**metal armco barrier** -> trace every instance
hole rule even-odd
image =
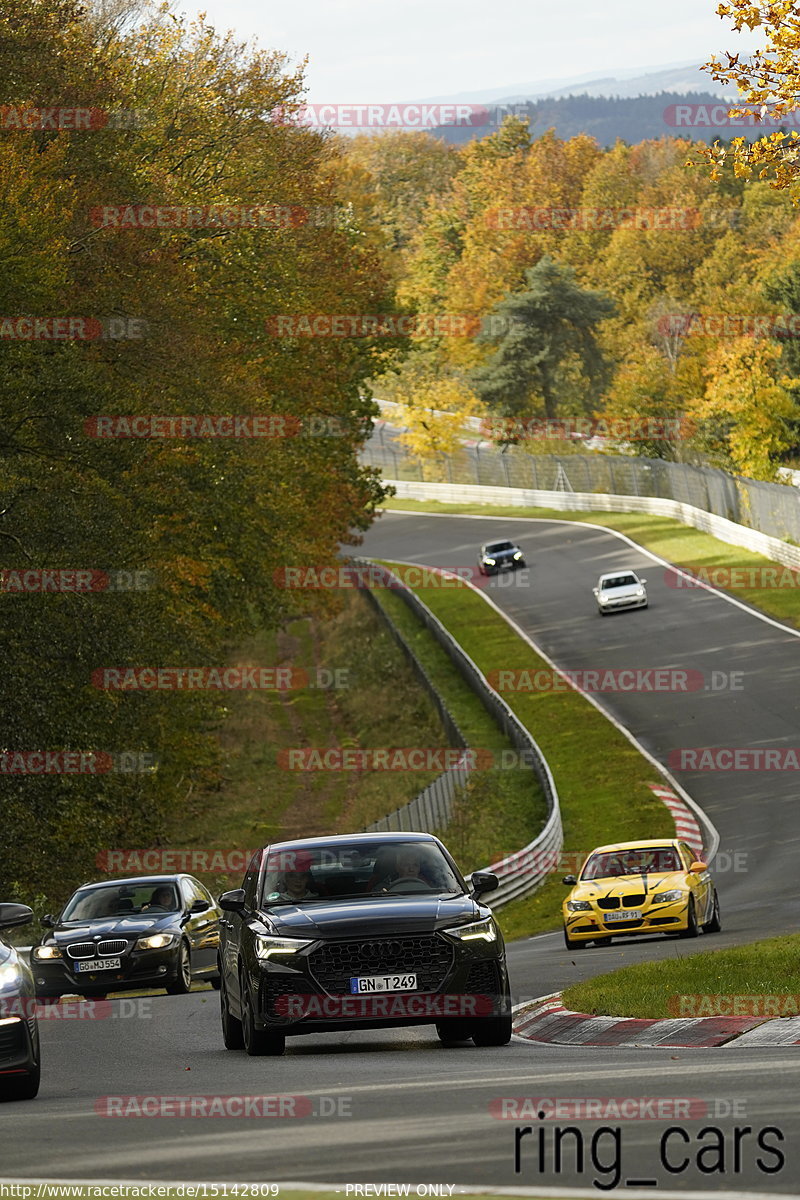
[[[563,845],[563,833],[558,793],[548,764],[535,740],[509,707],[490,686],[479,668],[426,605],[389,569],[370,561],[369,566],[371,574],[379,571],[397,594],[408,604],[449,657],[468,685],[480,699],[487,710],[504,732],[520,756],[522,764],[533,770],[544,792],[548,809],[548,816],[543,829],[533,841],[514,853],[481,869],[494,872],[501,882],[496,891],[487,895],[487,902],[493,909],[535,891],[546,879],[557,864]],[[423,793],[401,811],[406,811],[422,800]],[[440,571],[447,577],[450,572]]]

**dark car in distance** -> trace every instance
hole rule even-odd
[[[473,874],[470,890],[444,845],[432,835],[415,833],[369,833],[305,839],[273,844],[254,856],[240,888],[221,895],[220,996],[223,1039],[227,1049],[243,1048],[251,1055],[282,1055],[287,1035],[432,1024],[444,1045],[469,1040],[480,1046],[504,1046],[511,1038],[511,1000],[503,937],[481,895],[497,887],[497,877],[487,872]]]
[[[164,987],[170,995],[188,993],[193,980],[206,980],[219,987],[217,960],[221,911],[207,889],[196,879],[184,873],[138,877],[83,885],[74,893],[58,917],[46,916],[41,922],[49,931],[30,954],[38,997],[74,994],[97,998],[116,991]]]
[[[0,935],[0,1101],[32,1099],[38,1094],[40,1079],[40,1045],[36,1013],[34,981],[30,969],[21,954]],[[28,924],[33,920],[33,911],[24,904],[0,903],[0,930]]]
[[[481,546],[478,557],[478,567],[480,574],[487,575],[497,574],[505,570],[513,570],[526,568],[526,561],[523,552],[516,543],[507,540],[487,543]]]

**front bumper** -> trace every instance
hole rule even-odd
[[[176,982],[178,972],[178,946],[158,950],[142,951],[127,950],[120,955],[121,963],[119,968],[105,969],[93,972],[79,973],[69,959],[37,961],[31,952],[31,969],[35,980],[37,997],[52,997],[73,993],[88,995],[153,987],[160,988]]]
[[[257,1027],[297,1034],[350,1029],[367,1029],[430,1024],[447,1019],[477,1020],[505,1015],[511,1011],[510,988],[504,955],[486,954],[454,946],[452,962],[437,988],[426,986],[416,991],[399,991],[354,995],[342,988],[323,987],[310,969],[299,971],[272,963],[259,963],[250,973],[251,992],[255,1002]],[[413,961],[404,968],[409,972],[416,970]]]
[[[37,1038],[34,1016],[4,1018],[0,1019],[0,1076],[7,1074],[19,1074],[32,1070],[39,1059],[36,1046]],[[18,1003],[26,1004],[25,1000]]]
[[[630,921],[604,919],[610,914],[595,906],[589,911],[568,912],[564,907],[563,912],[565,930],[572,941],[588,941],[600,938],[604,939],[642,933],[680,933],[688,928],[688,903],[683,900],[640,909],[643,918]],[[611,910],[618,912],[625,910]]]
[[[644,597],[634,597],[602,603],[598,600],[598,609],[604,613],[647,607],[648,602],[646,594]]]
[[[514,570],[525,567],[525,560],[520,560],[509,559],[497,561],[493,566],[483,561],[479,564],[482,571],[488,575],[495,575],[508,570]]]

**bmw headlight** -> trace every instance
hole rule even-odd
[[[583,911],[591,911],[591,906],[588,901],[578,900],[570,900],[566,902],[567,909],[572,912]]]
[[[443,932],[452,937],[462,941],[469,940],[483,940],[487,942],[494,942],[497,937],[497,929],[492,917],[480,921],[446,929]]]
[[[32,952],[32,957],[34,961],[45,961],[64,958],[62,952],[57,946],[50,944],[44,944],[34,948]]]
[[[0,992],[15,989],[19,986],[22,980],[22,974],[16,965],[12,963],[6,963],[0,967]]]
[[[674,889],[654,894],[652,897],[652,903],[665,903],[679,901],[684,898],[685,893],[678,889]]]
[[[293,954],[312,944],[314,939],[306,939],[261,935],[256,934],[254,941],[256,956],[261,960],[267,960],[273,957]]]
[[[162,949],[175,944],[177,941],[177,935],[170,933],[158,933],[140,938],[137,940],[135,948],[141,950],[147,950]]]

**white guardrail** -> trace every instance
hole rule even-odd
[[[527,766],[538,778],[548,806],[548,816],[543,828],[536,838],[521,849],[481,869],[495,873],[500,881],[499,888],[486,898],[493,909],[535,891],[557,867],[563,845],[563,833],[558,793],[549,765],[532,735],[506,703],[489,684],[485,676],[459,643],[414,591],[408,588],[396,574],[376,563],[370,563],[370,570],[379,572],[392,582],[392,587],[418,615],[434,638],[451,659],[459,672],[515,746],[524,753]],[[450,572],[438,568],[442,575],[449,576]]]
[[[446,503],[460,503],[469,502],[517,507],[540,507],[568,511],[638,512],[672,518],[707,533],[721,541],[758,553],[787,567],[800,569],[800,548],[789,543],[687,504],[670,499],[564,491],[549,491],[498,486],[417,482],[383,479],[384,483],[394,486],[397,499],[431,500]]]

